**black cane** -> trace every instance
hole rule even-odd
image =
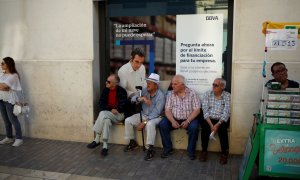
[[[142,117],[142,102],[139,103],[140,117],[140,122],[142,123],[143,122]],[[142,134],[142,139],[143,147],[143,151],[145,151],[146,147],[145,149],[144,136],[144,128],[141,130]],[[140,94],[139,95],[141,98],[142,92],[142,87],[140,86],[136,86],[136,89],[138,89]]]

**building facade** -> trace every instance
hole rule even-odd
[[[31,109],[29,117],[21,117],[21,124],[25,136],[39,138],[86,142],[92,140],[94,135],[92,130],[93,122],[97,118],[99,110],[97,104],[107,73],[108,55],[109,51],[102,49],[107,47],[104,42],[107,32],[103,32],[105,23],[102,17],[107,16],[108,10],[105,1],[79,0],[0,0],[0,57],[12,56],[16,61],[16,65],[21,77],[21,81],[26,97],[29,101]],[[263,21],[288,22],[299,22],[300,13],[298,9],[300,1],[296,0],[265,0],[261,1],[235,0],[232,4],[232,39],[230,51],[231,60],[230,67],[230,87],[232,95],[232,101],[231,106],[232,112],[229,132],[230,136],[230,152],[236,154],[242,154],[252,126],[253,114],[259,111],[263,79],[261,75],[262,64],[265,55],[264,51],[265,37],[262,33],[262,25]],[[267,57],[268,63],[267,67],[268,75],[266,79],[270,79],[270,63],[279,61],[284,62],[287,66],[290,79],[300,82],[300,51],[298,47],[296,51],[276,51],[268,52]],[[124,133],[123,127],[117,127],[113,130],[111,143],[125,143],[121,140]],[[210,150],[219,151],[219,143],[212,143]],[[0,134],[4,134],[4,123],[0,121]],[[201,148],[199,140],[197,148]],[[185,144],[177,146],[185,148]],[[159,140],[157,145],[161,146]]]

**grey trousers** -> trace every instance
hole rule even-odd
[[[110,111],[101,111],[93,127],[93,129],[96,133],[101,134],[103,139],[107,139],[108,141],[109,135],[110,126],[112,126],[112,122],[113,122],[117,123],[122,121],[124,118],[124,113],[114,114]]]
[[[135,134],[134,127],[136,127],[140,122],[140,115],[141,114],[137,113],[125,119],[125,139],[135,139]],[[145,127],[145,128],[147,135],[146,134],[147,138],[146,143],[148,145],[154,145],[155,141],[156,131],[156,127],[162,119],[163,118],[160,117],[156,118],[149,120]]]

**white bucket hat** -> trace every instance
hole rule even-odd
[[[149,77],[144,80],[149,81],[151,81],[157,84],[159,84],[160,80],[160,76],[158,74],[152,73],[151,73]]]

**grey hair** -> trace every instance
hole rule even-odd
[[[222,83],[220,84],[223,84],[225,90],[226,86],[226,80],[225,80],[222,78],[217,78],[214,80],[218,80]]]
[[[113,76],[117,84],[119,84],[120,80],[119,76],[116,74],[110,74],[110,76]]]
[[[179,74],[176,74],[173,78],[173,79],[178,78],[180,82],[184,84],[185,86],[186,84],[186,79],[183,75]]]

